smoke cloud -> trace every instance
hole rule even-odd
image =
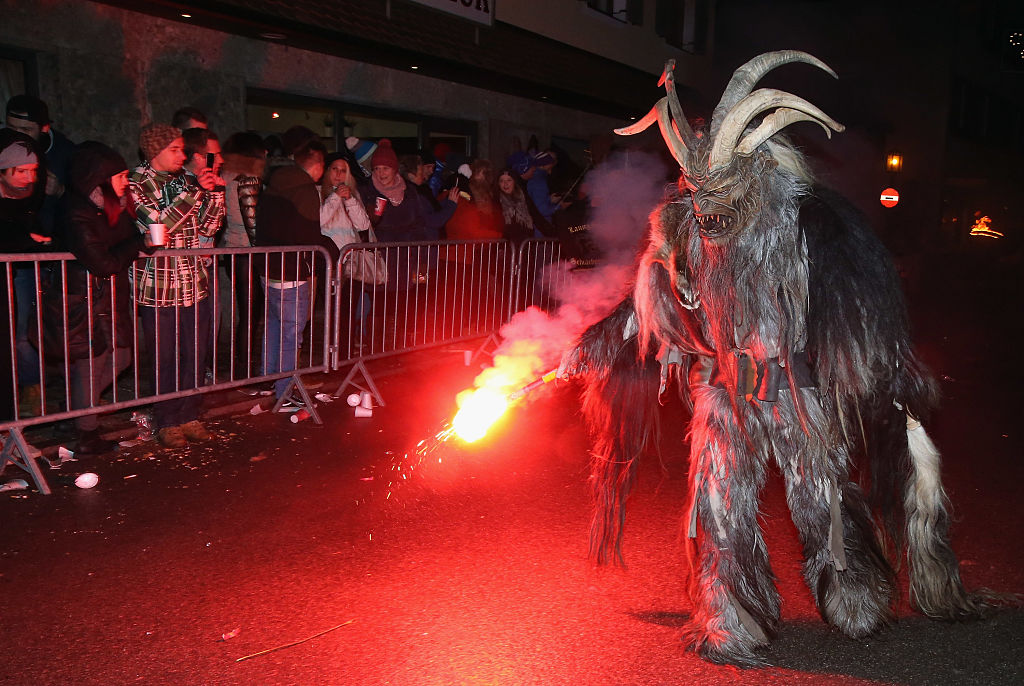
[[[592,212],[587,227],[602,256],[598,268],[575,271],[567,260],[547,266],[541,279],[560,304],[552,313],[531,307],[514,315],[500,331],[503,341],[495,353],[493,367],[484,370],[475,381],[475,387],[511,392],[557,366],[564,352],[570,348],[587,327],[603,318],[626,294],[633,282],[635,259],[647,226],[649,213],[660,203],[664,193],[668,170],[661,157],[645,152],[626,151],[613,153],[603,164],[588,173],[582,189],[591,199]]]

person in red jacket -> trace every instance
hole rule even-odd
[[[497,246],[477,244],[451,247],[441,255],[449,263],[446,270],[448,290],[457,315],[461,313],[462,323],[471,330],[488,320],[494,311],[489,296],[497,263]],[[470,164],[469,200],[460,202],[446,226],[448,240],[471,240],[502,239],[504,229],[504,222],[501,208],[496,199],[493,167],[489,160],[479,159]]]

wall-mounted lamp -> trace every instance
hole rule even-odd
[[[886,162],[886,170],[894,173],[902,171],[903,157],[900,153],[892,152],[887,155]]]

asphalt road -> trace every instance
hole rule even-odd
[[[625,547],[628,569],[594,568],[586,559],[588,516],[587,437],[579,421],[574,387],[557,388],[512,411],[484,442],[467,448],[445,443],[424,458],[413,451],[419,440],[430,439],[452,413],[454,397],[475,375],[458,354],[434,352],[426,364],[398,360],[377,364],[387,406],[360,420],[341,400],[323,406],[324,427],[270,415],[231,417],[212,423],[218,438],[209,444],[167,453],[147,443],[95,461],[66,464],[61,472],[94,470],[102,481],[90,491],[59,485],[49,498],[32,491],[0,494],[0,684],[1019,684],[1024,673],[1024,610],[1009,608],[984,621],[953,625],[928,621],[901,604],[899,623],[871,640],[851,641],[823,625],[799,574],[800,552],[777,478],[765,490],[763,521],[784,602],[782,633],[765,656],[773,667],[746,671],[706,664],[683,649],[678,636],[689,611],[680,521],[685,499],[684,412],[670,403],[663,463],[646,462],[629,510]],[[1020,405],[1020,298],[993,285],[983,292],[951,285],[915,308],[924,353],[943,380],[946,403],[929,430],[945,453],[947,485],[957,513],[953,533],[966,583],[1006,593],[1024,593],[1024,543],[1021,536],[1024,435]],[[22,476],[10,467],[1,480]]]

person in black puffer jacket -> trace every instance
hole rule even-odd
[[[64,221],[58,222],[55,240],[57,249],[73,253],[78,260],[67,265],[68,352],[71,374],[71,408],[76,409],[97,405],[100,395],[130,363],[133,326],[128,278],[129,268],[141,251],[154,252],[145,244],[145,236],[137,230],[131,204],[127,202],[128,167],[122,156],[101,142],[89,141],[77,146],[70,167],[70,188],[62,206]],[[103,453],[113,448],[114,444],[99,437],[97,415],[91,414],[75,419],[80,433],[78,451],[87,454]],[[48,298],[43,310],[61,306],[59,288],[55,297]],[[92,325],[90,330],[88,295],[91,280]],[[47,315],[46,320],[62,327],[62,319]],[[62,344],[57,349],[47,345],[48,350],[62,351]]]

